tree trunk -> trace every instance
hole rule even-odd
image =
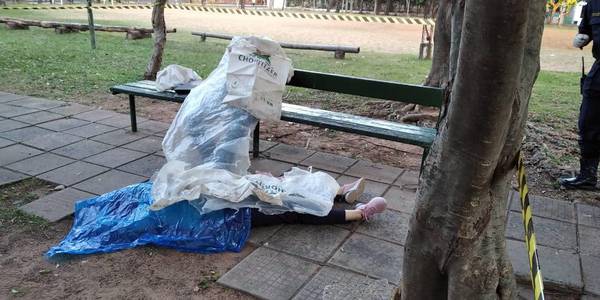
[[[166,26],[164,16],[164,8],[167,0],[156,0],[153,8],[152,15],[152,22],[154,34],[154,49],[144,74],[144,78],[148,80],[155,80],[157,72],[159,71],[162,63],[162,58],[166,41]]]
[[[434,76],[447,84],[447,113],[442,114],[438,135],[425,162],[404,253],[402,299],[512,299],[516,297],[516,286],[511,265],[505,249],[505,212],[507,197],[523,135],[531,89],[539,71],[539,53],[543,28],[545,0],[509,0],[501,6],[489,5],[488,0],[466,0],[464,6],[456,0],[442,0],[439,7],[436,34],[436,50],[441,35],[444,51],[434,53],[434,62],[448,64],[437,69],[448,72]],[[440,54],[446,57],[436,59]]]
[[[379,0],[374,0],[374,14],[377,15],[379,14],[380,10],[380,4]]]
[[[238,4],[240,9],[245,9],[245,0],[239,0]]]
[[[329,12],[332,8],[336,8],[337,6],[338,0],[329,0],[328,3],[327,12]]]

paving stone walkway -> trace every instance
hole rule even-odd
[[[404,241],[406,237],[410,215],[414,206],[418,173],[393,167],[261,140],[261,157],[253,161],[251,170],[268,171],[277,176],[294,166],[309,167],[327,172],[341,183],[348,183],[359,177],[367,178],[366,194],[359,200],[364,202],[375,196],[385,196],[389,203],[389,210],[369,222],[335,226],[306,226],[290,225],[259,228],[252,231],[250,242],[259,248],[219,279],[219,283],[265,299],[389,299],[400,284]],[[0,186],[31,177],[36,177],[66,188],[23,206],[22,210],[54,222],[71,215],[76,201],[148,179],[165,161],[160,145],[169,124],[138,118],[138,133],[129,131],[129,116],[78,104],[23,96],[0,92]],[[600,208],[533,196],[532,204],[542,267],[546,288],[583,295],[589,299],[600,298]],[[529,273],[518,199],[512,194],[507,210],[507,246],[518,279],[528,285]]]

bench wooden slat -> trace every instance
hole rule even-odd
[[[114,94],[122,94],[120,93],[131,95],[145,97],[149,98],[169,101],[182,103],[187,95],[179,95],[173,92],[159,92],[154,89],[146,88],[134,85],[133,83],[128,83],[130,84],[118,85],[110,88],[110,91]]]
[[[429,147],[432,143],[436,134],[436,130],[432,128],[427,128],[382,120],[373,119],[344,113],[334,112],[291,104],[283,103],[282,108],[282,120],[322,127],[379,138],[425,147]]]
[[[294,75],[288,85],[353,95],[373,98],[411,103],[435,107],[441,107],[442,103],[442,89],[417,85],[405,84],[391,81],[387,81],[363,78],[334,74],[302,70],[295,70]]]

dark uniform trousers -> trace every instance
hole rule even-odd
[[[579,27],[579,33],[586,34],[593,40],[593,55],[596,60],[583,83],[582,90],[583,97],[580,109],[580,114],[578,123],[579,131],[579,143],[582,159],[590,159],[594,160],[600,158],[600,59],[600,20],[600,0],[588,0],[588,4],[582,9],[582,20]]]

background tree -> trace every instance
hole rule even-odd
[[[554,16],[560,10],[559,20],[558,18],[557,24],[562,24],[565,15],[569,12],[571,8],[577,4],[578,0],[547,0],[546,5],[548,16],[547,21],[549,25],[553,22]]]
[[[529,98],[539,70],[539,53],[544,22],[545,0],[508,0],[500,6],[490,5],[488,0],[441,0],[437,20],[435,63],[445,64],[433,68],[429,78],[446,89],[446,99],[438,134],[424,165],[415,210],[412,216],[404,254],[402,299],[512,299],[516,297],[514,275],[505,249],[505,211],[508,194],[523,136]]]
[[[155,1],[152,13],[152,20],[154,39],[154,48],[151,57],[144,74],[144,78],[148,80],[155,80],[157,73],[160,69],[162,62],[162,58],[166,41],[166,26],[164,16],[164,10],[167,0],[155,0]]]

